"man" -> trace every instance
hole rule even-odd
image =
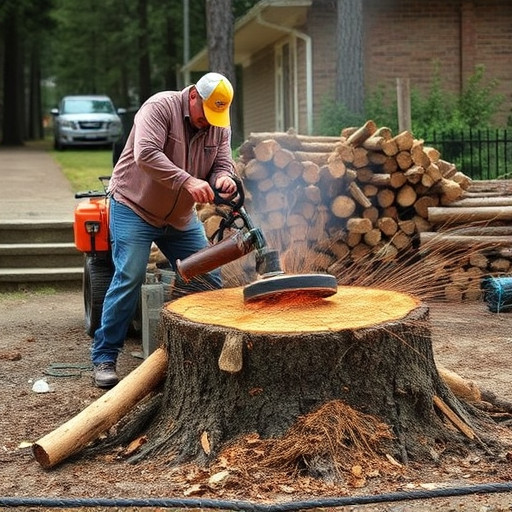
[[[231,155],[229,108],[233,98],[233,88],[227,78],[220,74],[209,72],[195,84],[180,91],[160,92],[148,99],[136,114],[131,132],[113,172],[109,185],[110,207],[110,233],[115,271],[104,301],[101,324],[95,333],[91,354],[94,371],[94,382],[99,387],[113,387],[119,380],[116,371],[116,361],[138,304],[140,288],[145,279],[147,265],[152,243],[156,244],[174,268],[176,259],[184,259],[207,245],[204,229],[196,214],[195,203],[211,203],[214,199],[213,188],[228,195],[236,193],[236,185],[233,179],[234,167]],[[188,285],[188,292],[221,287],[220,271],[216,270]]]

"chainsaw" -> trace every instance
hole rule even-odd
[[[214,189],[214,205],[228,205],[230,211],[223,218],[213,238],[211,245],[182,260],[176,260],[176,271],[186,283],[195,277],[213,270],[255,251],[255,269],[260,278],[242,288],[244,302],[251,302],[279,297],[290,294],[299,295],[309,298],[322,298],[334,295],[337,291],[337,282],[335,277],[329,274],[318,273],[300,274],[286,274],[281,267],[279,252],[269,247],[261,228],[255,226],[244,206],[245,195],[242,183],[238,177],[234,177],[237,188],[234,194],[227,196]]]

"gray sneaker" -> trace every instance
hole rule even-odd
[[[104,388],[109,388],[114,386],[120,381],[116,373],[116,366],[115,362],[105,362],[94,365],[93,376],[94,382],[97,387]]]

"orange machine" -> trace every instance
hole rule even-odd
[[[109,232],[109,200],[106,192],[109,177],[100,177],[103,187],[103,191],[88,191],[75,194],[75,199],[84,199],[75,206],[73,227],[74,233],[74,242],[77,249],[84,254],[83,294],[84,300],[86,332],[92,337],[100,323],[104,298],[113,275],[114,270],[112,262]]]
[[[97,197],[93,196],[88,199],[77,204],[74,214],[74,242],[77,249],[81,252],[95,254],[99,252],[106,252],[110,251],[108,216],[109,201],[107,197]]]

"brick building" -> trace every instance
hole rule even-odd
[[[473,74],[477,65],[484,65],[486,79],[498,80],[496,92],[504,97],[502,108],[495,121],[503,126],[512,112],[512,0],[442,0],[427,2],[420,0],[361,0],[363,8],[362,26],[364,46],[364,85],[366,94],[382,86],[394,94],[397,78],[409,78],[411,87],[424,91],[429,90],[437,64],[443,88],[452,93],[459,93],[467,78]],[[263,0],[235,23],[235,63],[243,69],[237,93],[242,104],[244,134],[260,131],[278,131],[293,127],[300,133],[311,133],[324,98],[333,98],[336,72],[336,0]],[[203,50],[184,66],[185,73],[208,70],[207,50]]]

